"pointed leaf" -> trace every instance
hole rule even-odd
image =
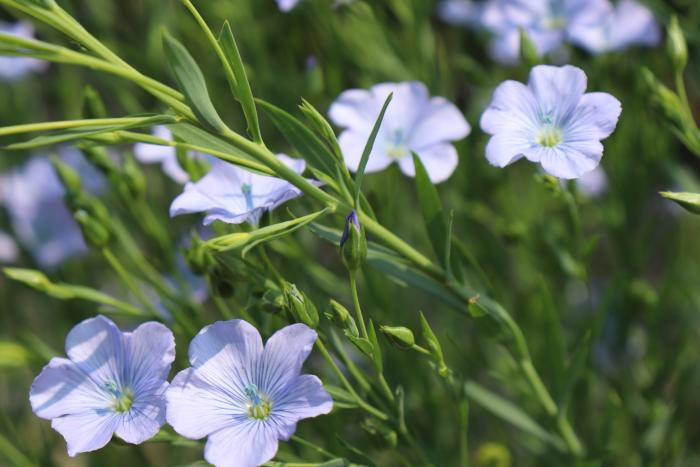
[[[431,181],[420,159],[416,153],[412,154],[415,170],[415,180],[418,199],[428,235],[434,252],[444,266],[449,263],[446,263],[449,247],[447,243],[448,237],[448,230],[444,219],[442,205],[439,195],[435,186]]]
[[[205,79],[198,65],[184,46],[165,31],[163,38],[164,51],[172,72],[180,88],[184,93],[189,104],[202,124],[206,124],[216,131],[222,131],[226,126],[218,114],[210,98],[207,88]]]
[[[700,214],[700,194],[696,193],[684,192],[660,192],[661,196],[665,198],[673,201],[688,211],[694,214]]]
[[[387,108],[393,97],[393,93],[390,93],[387,97],[380,112],[364,149],[358,168],[355,179],[355,194],[354,198],[355,202],[355,208],[359,207],[359,202],[362,183],[366,166],[384,117]]]
[[[255,102],[245,68],[234,37],[228,21],[225,21],[219,38],[219,42],[224,52],[225,57],[232,70],[235,81],[229,83],[233,90],[235,96],[241,105],[248,127],[248,132],[255,142],[262,142],[262,138],[259,123]]]

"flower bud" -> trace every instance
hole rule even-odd
[[[43,272],[35,270],[18,268],[5,268],[3,271],[8,278],[22,283],[38,291],[46,293],[51,288],[52,284]]]
[[[362,266],[366,259],[367,255],[367,246],[364,228],[360,224],[356,211],[352,210],[346,218],[344,229],[340,243],[341,256],[345,265],[349,271],[356,271]]]
[[[184,252],[184,257],[189,269],[196,275],[203,275],[214,268],[216,264],[216,260],[210,250],[204,246],[204,242],[197,234],[193,232],[190,245]]]
[[[76,211],[74,214],[75,219],[79,225],[84,238],[86,242],[89,246],[97,249],[101,249],[107,246],[111,236],[109,228],[92,216],[86,211],[81,209]]]
[[[319,325],[319,318],[318,311],[314,304],[293,284],[285,284],[285,292],[287,300],[288,309],[296,321],[303,323],[314,329]]]
[[[408,328],[400,326],[380,326],[379,329],[385,336],[393,346],[401,350],[411,349],[415,344],[415,340],[413,332]]]
[[[540,61],[540,54],[536,46],[525,29],[521,28],[519,31],[520,47],[520,57],[522,62],[526,65],[530,67],[537,65]]]
[[[679,96],[659,81],[650,70],[646,68],[641,68],[641,75],[652,97],[653,102],[659,106],[666,116],[674,123],[681,127],[684,125],[684,112]]]
[[[679,24],[677,17],[672,16],[668,30],[667,43],[667,48],[675,69],[678,72],[682,72],[686,66],[688,58],[687,44],[682,30]]]
[[[124,200],[128,202],[135,199],[139,200],[144,197],[146,190],[146,183],[144,174],[140,166],[139,166],[131,155],[127,155],[124,159],[121,175],[121,182],[128,195],[129,199]]]
[[[56,156],[52,156],[51,161],[58,176],[61,182],[65,188],[68,195],[73,195],[82,192],[82,185],[81,178],[78,172],[67,164],[63,162]]]
[[[359,337],[358,329],[355,320],[347,309],[342,305],[336,301],[331,299],[330,304],[332,312],[325,314],[336,326],[346,332],[346,334],[355,337]]]

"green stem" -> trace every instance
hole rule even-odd
[[[103,248],[102,253],[107,261],[134,296],[140,301],[153,317],[163,318],[145,294],[131,276],[116,256],[112,252],[109,248]]]
[[[360,325],[361,334],[363,338],[368,339],[368,334],[363,316],[359,299],[356,277],[356,271],[350,271],[349,273],[350,285],[356,318]]]
[[[4,127],[0,128],[0,136],[4,136],[29,133],[67,129],[101,127],[131,125],[137,125],[146,120],[150,120],[152,117],[135,117],[133,118],[114,118],[69,120],[48,122],[25,124]]]
[[[322,338],[320,336],[317,340],[317,346],[326,361],[331,367],[338,378],[349,393],[353,396],[360,407],[367,412],[381,420],[385,421],[389,420],[389,416],[383,412],[370,405],[362,399],[349,382],[343,373],[338,367],[329,352],[324,343]]]

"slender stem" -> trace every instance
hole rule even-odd
[[[292,435],[291,440],[300,444],[304,446],[314,450],[320,454],[331,459],[339,457],[338,456],[326,450],[312,442],[304,439],[297,435]]]
[[[0,128],[0,136],[3,136],[46,131],[67,129],[80,128],[101,127],[129,125],[137,125],[142,122],[151,120],[151,117],[137,117],[133,118],[114,118],[69,120],[48,122],[25,124],[4,127]]]
[[[393,402],[395,401],[395,396],[387,382],[385,378],[383,373],[379,373],[379,377],[380,385],[385,394],[390,401]]]
[[[360,304],[357,286],[356,275],[356,271],[350,271],[349,274],[350,283],[350,287],[352,292],[353,304],[356,315],[356,320],[359,321],[360,326],[361,334],[363,338],[368,339],[368,334],[362,312]]]
[[[320,336],[317,340],[317,346],[325,359],[348,392],[353,396],[360,407],[369,413],[381,420],[385,421],[389,420],[389,416],[383,412],[370,405],[359,396],[347,379],[343,373],[338,367],[329,352],[324,343],[322,338]]]
[[[102,248],[102,254],[110,265],[132,293],[147,309],[152,316],[161,318],[161,315],[131,276],[116,256],[112,252],[109,248]]]

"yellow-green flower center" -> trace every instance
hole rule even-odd
[[[247,413],[251,418],[259,420],[264,420],[270,415],[272,404],[266,397],[260,395],[260,392],[255,384],[248,384],[245,388],[245,392],[249,399],[247,406]]]
[[[536,139],[536,143],[544,147],[548,147],[549,148],[557,146],[563,142],[563,135],[562,131],[558,128],[553,126],[546,126],[545,128],[541,129],[537,135]]]
[[[390,132],[388,137],[385,141],[385,153],[390,157],[394,159],[400,159],[407,155],[408,152],[405,135],[403,129],[398,128]]]
[[[129,388],[119,388],[116,383],[110,381],[110,382],[105,383],[105,387],[112,396],[112,401],[111,408],[118,413],[124,413],[129,411],[133,405],[134,399],[133,391]]]

